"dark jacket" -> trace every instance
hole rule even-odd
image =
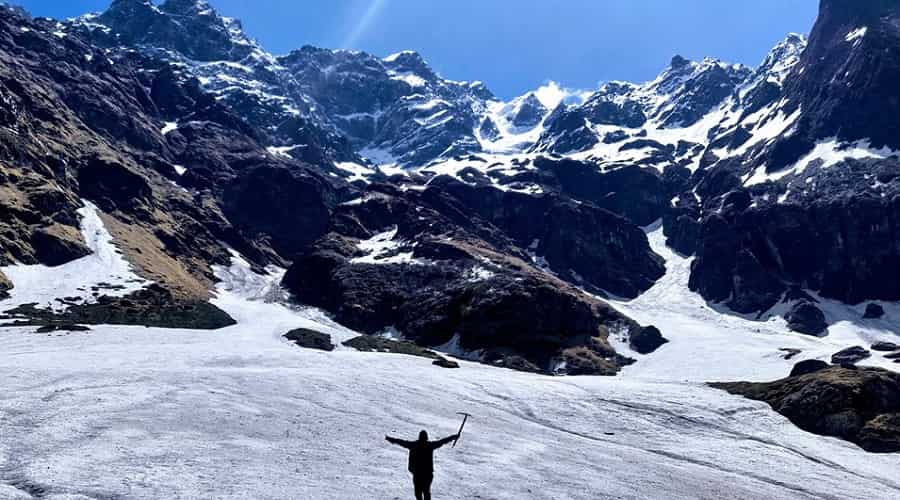
[[[457,436],[451,436],[437,441],[407,441],[389,437],[385,437],[389,442],[403,447],[409,449],[409,455],[408,470],[414,475],[422,475],[429,476],[433,475],[433,451],[453,441]]]

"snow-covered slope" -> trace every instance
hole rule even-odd
[[[240,321],[238,325],[215,332],[96,326],[92,332],[66,335],[34,335],[21,328],[0,328],[6,395],[0,403],[0,434],[17,438],[0,440],[0,495],[4,498],[307,498],[326,499],[406,497],[410,488],[404,452],[383,441],[384,433],[411,436],[424,427],[437,436],[456,432],[458,410],[474,414],[457,447],[438,450],[434,492],[442,498],[557,499],[634,498],[773,499],[804,498],[857,499],[890,498],[900,495],[900,484],[892,477],[900,463],[898,455],[870,455],[848,443],[804,433],[763,405],[705,387],[697,379],[725,371],[685,369],[711,360],[709,352],[690,352],[694,334],[709,338],[709,330],[694,331],[693,305],[680,314],[666,307],[664,314],[673,321],[671,350],[683,355],[644,365],[648,377],[600,378],[548,378],[463,362],[461,370],[443,370],[420,358],[343,350],[327,353],[297,348],[280,337],[292,327],[314,327],[339,339],[353,335],[314,311],[288,308],[277,301],[277,269],[265,279],[249,273],[239,258],[231,268],[216,271],[223,283],[214,302]],[[746,348],[748,362],[770,349],[772,354],[752,375],[755,379],[781,376],[790,363],[776,360],[776,347],[798,339],[754,333],[750,323],[729,323],[733,353]],[[684,264],[670,259],[674,271]]]

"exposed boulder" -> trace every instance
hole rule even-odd
[[[284,337],[301,347],[325,351],[331,351],[335,348],[330,335],[320,332],[304,328],[299,328],[287,332]]]
[[[443,357],[439,357],[439,358],[433,361],[432,364],[439,367],[451,369],[457,369],[461,367],[458,362]]]
[[[869,303],[866,307],[863,317],[865,319],[878,319],[884,316],[885,312],[882,306],[878,304],[873,303]]]
[[[899,351],[884,355],[885,358],[889,359],[900,360],[900,351]]]
[[[363,335],[343,342],[343,345],[350,347],[363,352],[379,352],[401,354],[436,359],[440,359],[436,353],[408,341],[399,341],[375,335]]]
[[[882,341],[872,343],[871,350],[876,351],[886,352],[890,352],[900,350],[900,345],[896,344],[892,342]]]
[[[867,358],[871,357],[871,352],[860,346],[856,346],[844,349],[832,355],[831,362],[836,365],[853,365]]]
[[[785,315],[789,328],[793,331],[809,335],[817,336],[825,332],[828,326],[826,322],[824,313],[814,304],[808,301],[799,301],[793,305]]]
[[[834,366],[768,383],[717,383],[712,386],[756,400],[765,402],[800,428],[817,434],[836,437],[850,441],[871,452],[900,452],[900,374],[877,368],[847,368]]]
[[[810,360],[806,360],[796,363],[789,375],[791,377],[801,376],[822,370],[827,369],[830,365],[824,361],[820,360],[812,359]]]
[[[83,242],[83,238],[77,229],[69,226],[59,225],[36,229],[31,237],[31,244],[34,250],[36,259],[49,266],[57,266],[90,254],[91,252]]]
[[[654,326],[647,326],[640,329],[637,333],[630,337],[629,342],[630,346],[637,352],[641,354],[648,354],[653,352],[660,347],[668,342],[662,335],[658,329]]]

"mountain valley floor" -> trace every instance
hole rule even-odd
[[[638,300],[615,304],[641,320],[658,323],[671,342],[616,377],[544,377],[462,361],[460,370],[435,368],[428,359],[381,353],[361,353],[342,347],[330,353],[300,349],[281,336],[300,326],[329,333],[337,344],[356,335],[314,310],[285,306],[277,285],[280,270],[260,277],[237,255],[231,267],[216,270],[221,281],[215,303],[239,323],[217,331],[179,330],[125,326],[95,326],[88,332],[36,334],[33,328],[0,327],[0,376],[5,382],[0,402],[0,498],[100,499],[119,498],[225,498],[293,499],[406,498],[412,495],[404,451],[383,442],[385,433],[411,438],[423,427],[436,436],[455,433],[458,410],[473,414],[457,447],[437,451],[434,491],[437,498],[462,499],[830,498],[835,500],[900,497],[900,454],[868,454],[851,443],[803,432],[765,405],[707,387],[704,382],[720,380],[769,380],[785,376],[796,360],[827,356],[850,343],[886,338],[892,325],[879,321],[863,325],[839,321],[824,339],[789,333],[779,319],[757,321],[720,314],[685,290],[687,261],[663,248],[661,230],[648,227],[653,248],[667,259],[668,275]],[[74,263],[84,269],[115,269],[109,281],[133,279],[117,265],[100,266],[92,260],[102,257],[115,264],[118,255],[109,251],[110,240],[101,234],[91,240],[95,253]],[[802,349],[797,359],[784,360],[780,348]],[[850,314],[852,307],[827,306],[828,314]],[[59,286],[86,277],[72,272]],[[55,279],[47,273],[31,273],[32,280]],[[888,318],[900,312],[888,305]],[[32,289],[50,289],[32,281]]]

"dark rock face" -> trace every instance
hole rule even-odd
[[[665,271],[661,259],[650,251],[645,234],[638,228],[612,213],[588,203],[577,203],[563,197],[551,195],[536,197],[500,191],[490,187],[474,187],[446,178],[433,180],[429,185],[439,187],[459,203],[502,230],[520,247],[546,260],[548,267],[568,281],[597,290],[602,290],[626,297],[634,297],[651,286]],[[539,220],[541,224],[529,223]]]
[[[789,376],[791,377],[795,377],[817,372],[828,368],[829,364],[824,361],[818,360],[807,360],[796,363]]]
[[[109,8],[96,20],[114,29],[124,43],[135,45],[146,45],[178,51],[190,58],[201,61],[239,61],[251,53],[251,44],[243,36],[235,39],[241,28],[238,21],[222,18],[204,0],[166,0],[158,8],[146,0],[115,0]]]
[[[815,336],[822,334],[827,330],[827,326],[824,313],[816,306],[808,301],[800,301],[793,305],[785,316],[790,329],[797,332]]]
[[[713,386],[748,398],[765,402],[800,428],[817,434],[841,438],[855,443],[867,451],[888,453],[900,451],[900,374],[876,368],[865,368],[851,369],[840,367],[831,367],[769,383],[718,383]]]
[[[332,351],[335,347],[331,340],[331,336],[320,332],[303,328],[288,331],[284,337],[301,347],[325,351]]]
[[[856,346],[844,349],[832,355],[831,362],[836,365],[853,365],[860,361],[871,357],[871,353],[867,350],[860,346]]]
[[[534,94],[528,94],[525,98],[512,118],[511,122],[514,126],[524,128],[530,128],[535,126],[541,122],[548,111]]]
[[[4,274],[0,270],[0,300],[4,299],[9,298],[9,290],[13,289],[13,285]]]
[[[642,327],[635,336],[634,334],[629,340],[630,346],[637,352],[641,354],[648,354],[653,352],[660,347],[668,342],[656,327],[652,326]]]
[[[330,183],[309,171],[295,171],[279,166],[264,165],[243,172],[225,188],[223,195],[223,211],[239,231],[251,239],[267,238],[278,253],[285,256],[291,256],[327,232],[331,209],[340,197]]]
[[[576,199],[591,202],[599,207],[620,215],[640,226],[646,226],[657,220],[662,216],[668,202],[664,182],[655,170],[641,168],[637,166],[627,166],[607,172],[600,172],[594,164],[565,159],[556,160],[540,157],[534,161],[534,167],[553,176],[547,180],[547,184],[556,184],[563,193]]]
[[[871,345],[871,349],[874,351],[889,352],[900,350],[900,345],[890,342],[886,342],[882,341],[880,342],[876,342]]]
[[[892,242],[899,241],[895,229],[900,211],[896,201],[866,196],[853,196],[848,193],[842,197],[821,199],[806,206],[777,204],[737,211],[711,214],[703,219],[691,278],[692,288],[709,300],[720,301],[732,297],[733,309],[741,313],[764,310],[771,306],[785,290],[785,283],[801,283],[827,297],[855,304],[870,297],[885,300],[900,300],[900,284],[888,277],[900,271],[900,256]]]
[[[626,254],[633,262],[637,253],[615,253],[593,250],[576,263],[564,249],[592,244],[593,235],[604,223],[594,215],[583,224],[572,224],[583,214],[597,214],[618,225],[622,219],[595,208],[582,209],[550,197],[543,199],[487,188],[483,191],[455,181],[435,179],[427,190],[403,192],[384,186],[367,194],[358,202],[338,206],[330,224],[331,232],[298,256],[282,281],[298,300],[330,311],[339,322],[369,334],[394,326],[417,345],[432,346],[447,343],[456,335],[461,349],[485,352],[484,360],[505,366],[520,364],[514,361],[516,355],[547,374],[564,365],[563,373],[614,373],[626,360],[616,355],[606,340],[609,328],[624,328],[637,335],[639,327],[601,302],[577,290],[531,263],[531,253],[567,270],[575,266],[586,277],[594,278],[585,262],[606,254],[605,276],[610,276],[609,268],[621,265]],[[562,219],[576,232],[555,233]],[[525,223],[540,220],[546,227]],[[549,243],[532,244],[535,238]]]
[[[34,256],[41,262],[51,266],[60,265],[90,254],[90,250],[80,241],[80,236],[68,230],[60,230],[60,226],[46,228],[39,228],[32,233],[31,244],[34,249]]]
[[[866,307],[863,318],[866,319],[878,319],[884,316],[885,312],[881,305],[873,303],[869,303]]]
[[[13,321],[12,325],[23,325],[54,326],[77,324],[98,325],[139,325],[157,327],[213,330],[230,326],[236,323],[228,314],[209,303],[196,301],[188,302],[179,300],[169,291],[159,285],[153,284],[144,289],[132,293],[124,297],[99,296],[96,303],[82,304],[69,304],[66,310],[58,313],[48,309],[41,309],[33,305],[24,305],[4,312],[0,318]]]
[[[850,141],[869,139],[874,147],[888,146],[900,150],[900,124],[895,117],[900,110],[900,102],[896,98],[896,87],[892,84],[900,75],[900,30],[896,21],[900,18],[900,5],[893,1],[881,0],[859,3],[842,0],[822,0],[818,20],[811,33],[808,46],[801,59],[799,66],[804,68],[803,72],[795,75],[787,84],[786,92],[795,103],[806,111],[798,124],[797,136],[811,141],[832,137]],[[809,150],[810,146],[799,151],[801,155]],[[780,168],[783,164],[775,164],[772,169]]]

